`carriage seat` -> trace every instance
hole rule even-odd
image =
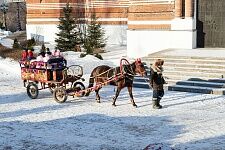
[[[48,63],[50,65],[52,70],[62,70],[66,68],[67,64],[66,58],[65,60],[63,57],[53,57],[47,61],[47,65]]]

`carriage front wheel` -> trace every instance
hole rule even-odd
[[[53,92],[53,96],[55,101],[59,103],[62,103],[66,101],[67,99],[67,95],[66,91],[64,87],[57,87],[59,88],[55,88],[55,90]]]
[[[37,84],[33,83],[29,83],[27,87],[27,94],[30,98],[35,99],[37,98],[39,93]]]

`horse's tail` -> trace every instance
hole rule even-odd
[[[88,88],[89,88],[93,87],[94,83],[94,71],[92,71],[91,75],[90,75]],[[85,96],[89,96],[89,95],[91,91],[92,90],[88,90],[85,95]]]

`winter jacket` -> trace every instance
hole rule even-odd
[[[150,69],[150,84],[153,89],[154,90],[158,90],[156,91],[163,90],[163,84],[165,84],[165,81],[162,75],[162,72],[155,71],[157,70],[152,67]]]
[[[29,60],[34,59],[33,52],[32,51],[28,51],[28,58]]]
[[[28,55],[27,51],[23,51],[22,54],[22,56],[21,60],[23,61],[27,60]]]

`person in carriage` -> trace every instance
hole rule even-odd
[[[43,68],[44,66],[44,57],[42,56],[42,52],[40,52],[37,57],[36,60],[36,68]]]
[[[49,48],[46,48],[46,54],[51,55],[52,55],[52,53]]]
[[[21,61],[26,61],[28,56],[28,50],[27,49],[23,49],[22,56],[21,57]]]
[[[28,52],[27,59],[30,60],[35,59],[34,55],[31,49],[29,49]]]
[[[160,109],[163,107],[160,105],[160,101],[164,95],[164,91],[163,84],[166,84],[165,79],[164,79],[162,74],[163,70],[163,67],[162,67],[164,63],[164,60],[160,59],[157,59],[154,64],[150,67],[150,84],[153,89],[153,91],[152,104],[154,109]]]

